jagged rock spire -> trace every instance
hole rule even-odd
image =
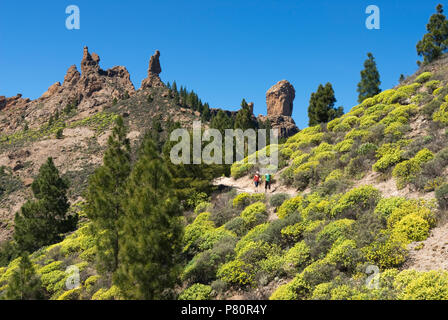
[[[159,75],[162,71],[160,64],[159,58],[160,56],[160,51],[156,50],[154,55],[151,56],[149,64],[148,73],[148,77],[142,81],[142,86],[141,84],[142,89],[152,87],[165,87],[164,83],[160,79]]]

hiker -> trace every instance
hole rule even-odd
[[[271,190],[271,177],[270,173],[266,173],[265,176],[265,193],[269,187],[269,190]]]
[[[260,178],[261,178],[258,171],[257,171],[255,175],[253,180],[255,185],[255,192],[258,192],[258,187],[260,183]]]

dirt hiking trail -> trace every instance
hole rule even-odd
[[[218,186],[220,185],[229,187],[233,188],[238,192],[256,193],[255,187],[251,176],[246,176],[236,180],[231,177],[222,177],[216,178],[213,182],[213,184]],[[279,183],[273,183],[271,186],[271,190],[268,189],[266,193],[270,194],[274,194],[283,193],[288,194],[293,197],[299,193],[295,188],[289,187],[282,185],[277,184]],[[264,181],[258,188],[258,193],[265,192]]]

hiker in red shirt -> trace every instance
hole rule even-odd
[[[260,176],[258,171],[257,171],[253,179],[255,186],[255,192],[258,192],[258,185],[259,187],[261,177]]]

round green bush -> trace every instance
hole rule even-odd
[[[212,292],[212,290],[211,286],[197,283],[191,286],[183,291],[179,296],[179,300],[209,300]]]

